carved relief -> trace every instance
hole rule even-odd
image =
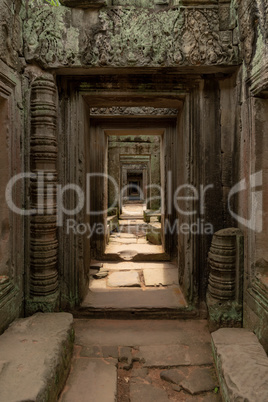
[[[37,297],[40,304],[40,298],[46,303],[45,297],[57,294],[58,282],[57,262],[58,248],[56,218],[56,195],[57,173],[56,167],[57,155],[56,124],[56,105],[55,101],[56,87],[53,80],[50,76],[43,76],[36,79],[32,84],[31,101],[31,138],[30,147],[31,171],[33,174],[31,181],[31,208],[37,211],[31,216],[30,229],[30,297]]]
[[[90,111],[90,115],[94,116],[95,115],[177,115],[179,110],[175,109],[164,108],[142,107],[111,107],[109,108],[91,108]]]
[[[21,32],[21,25],[19,16],[20,6],[21,6],[20,1],[15,1],[5,0],[1,2],[0,13],[0,57],[4,62],[10,66],[18,68],[20,66],[19,57],[19,52],[21,52],[22,44],[20,32]]]
[[[264,39],[267,39],[268,37],[268,2],[266,1],[260,0],[256,0],[257,5],[258,9],[258,13],[260,21],[260,26],[262,34]]]
[[[24,20],[24,24],[23,28],[24,32],[24,48],[25,56],[29,61],[34,60],[38,60],[43,65],[53,64],[72,65],[75,61],[75,56],[78,51],[78,34],[75,30],[66,27],[65,20],[71,19],[71,14],[70,10],[63,7],[53,7],[45,5],[37,7],[29,4],[27,11],[27,15]]]
[[[247,0],[246,2],[242,3],[239,8],[239,28],[241,45],[243,58],[247,66],[251,62],[253,54],[254,47],[254,43],[256,38],[256,26],[258,22],[256,6],[254,2]]]
[[[227,64],[236,62],[236,57],[232,44],[221,41],[219,34],[219,21],[217,9],[185,9],[181,10],[175,9],[157,13],[153,13],[146,9],[120,8],[100,12],[101,29],[94,36],[90,43],[86,45],[82,52],[84,64],[125,66],[134,64],[145,65],[176,65]]]
[[[81,66],[165,66],[238,64],[237,50],[232,45],[232,41],[223,41],[219,29],[219,16],[217,8],[174,8],[157,12],[147,8],[123,7],[106,8],[101,10],[95,24],[87,24],[76,21],[76,28],[72,27],[71,10],[65,7],[42,7],[36,8],[30,5],[24,25],[25,52],[27,61],[36,60],[46,66],[68,66],[72,65]]]

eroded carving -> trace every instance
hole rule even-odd
[[[111,107],[109,108],[91,108],[90,111],[90,115],[145,115],[177,115],[179,110],[175,109],[164,108],[144,107]]]
[[[219,18],[217,9],[181,9],[172,9],[163,12],[153,13],[145,9],[125,8],[119,8],[100,12],[100,17],[101,28],[90,41],[86,40],[86,46],[82,52],[84,64],[126,66],[138,64],[143,65],[174,65],[227,64],[236,62],[236,55],[231,43],[222,41],[219,35]]]
[[[258,9],[258,14],[260,21],[260,28],[262,32],[263,37],[266,39],[268,38],[268,2],[266,1],[260,0],[256,0],[257,5]]]
[[[18,68],[20,67],[19,54],[22,49],[22,44],[20,32],[21,30],[21,24],[19,16],[20,6],[21,8],[21,2],[17,0],[12,2],[9,0],[4,0],[1,2],[0,21],[0,59],[1,59],[10,66]]]
[[[46,305],[46,297],[57,294],[58,284],[58,278],[57,263],[58,249],[56,215],[56,195],[57,173],[56,165],[57,159],[56,118],[56,87],[51,76],[46,75],[38,78],[32,83],[31,100],[31,138],[30,147],[31,169],[32,175],[30,188],[31,192],[31,209],[36,209],[36,212],[31,216],[30,227],[30,296],[38,299],[39,309],[43,301]]]
[[[98,20],[90,25],[83,23],[82,19],[76,22],[76,27],[72,26],[71,10],[65,7],[42,7],[36,8],[29,5],[24,24],[25,53],[27,61],[36,61],[46,66],[129,66],[156,66],[213,65],[226,65],[238,63],[237,48],[219,32],[219,17],[218,8],[170,8],[166,10],[156,11],[146,8],[139,8],[130,6],[106,8],[100,10]]]
[[[37,7],[33,4],[29,4],[27,10],[27,14],[24,20],[24,39],[25,37],[24,48],[25,56],[29,61],[36,60],[41,64],[44,65],[52,64],[71,65],[75,63],[75,59],[78,52],[78,33],[70,27],[70,23],[66,24],[66,20],[71,20],[71,12],[69,9],[62,7],[54,7],[46,5]]]
[[[253,55],[254,48],[254,44],[256,37],[256,28],[258,21],[257,15],[257,11],[255,1],[254,2],[247,0],[241,4],[238,10],[239,20],[239,25],[240,39],[242,51],[243,58],[247,66],[251,62]]]

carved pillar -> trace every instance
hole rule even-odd
[[[208,258],[209,268],[209,281],[207,295],[207,303],[209,315],[209,324],[212,331],[220,327],[242,326],[242,318],[243,268],[243,236],[240,230],[235,228],[228,228],[216,232],[213,237]]]
[[[32,176],[30,185],[31,207],[35,212],[31,215],[30,226],[30,262],[29,285],[29,297],[26,304],[26,310],[28,314],[34,313],[36,311],[53,311],[58,308],[58,275],[57,266],[58,248],[56,211],[57,157],[56,120],[57,115],[56,104],[56,87],[53,79],[49,74],[36,78],[32,85],[31,96],[31,130],[30,153],[30,163]]]

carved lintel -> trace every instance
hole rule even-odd
[[[151,116],[158,115],[168,116],[172,115],[175,116],[179,113],[177,109],[164,108],[144,107],[111,107],[109,108],[91,108],[90,110],[90,114],[91,116],[102,115],[107,115],[111,116],[116,115],[139,115],[144,116],[153,115]]]
[[[106,67],[110,66],[117,67],[162,67],[236,65],[240,63],[237,46],[233,46],[232,41],[222,40],[220,26],[223,22],[225,17],[220,21],[219,16],[219,10],[217,6],[203,7],[193,5],[188,7],[161,7],[157,12],[154,8],[142,7],[132,7],[114,6],[100,9],[95,23],[90,26],[78,22],[74,27],[72,20],[72,14],[70,8],[64,7],[42,7],[38,8],[31,6],[27,9],[27,17],[24,22],[24,35],[25,57],[27,62],[35,61],[45,67],[80,67],[95,66]],[[228,28],[228,24],[221,25],[222,29]]]
[[[34,313],[34,306],[31,307],[31,302],[38,306],[38,310],[49,311],[53,309],[51,305],[57,304],[54,300],[58,298],[58,276],[57,265],[58,251],[57,228],[56,211],[57,157],[56,120],[57,115],[56,106],[56,87],[53,78],[49,75],[45,75],[36,79],[32,84],[31,97],[31,130],[30,153],[30,161],[32,176],[30,185],[31,195],[31,208],[36,212],[31,216],[30,227],[30,297],[28,301],[28,312]],[[43,308],[39,307],[43,304]]]

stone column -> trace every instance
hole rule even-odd
[[[144,201],[146,204],[146,210],[147,208],[147,168],[145,167],[144,166],[142,171],[143,183],[143,187]]]
[[[31,94],[31,129],[30,152],[30,164],[32,176],[30,187],[30,193],[31,209],[35,210],[30,219],[30,252],[29,287],[28,298],[26,304],[26,310],[27,314],[31,314],[37,311],[55,311],[58,307],[58,279],[57,260],[58,256],[56,191],[57,177],[57,151],[56,124],[57,113],[56,104],[56,86],[52,76],[48,75],[44,75],[35,79],[32,85]]]
[[[242,321],[243,287],[243,236],[240,230],[235,228],[227,228],[219,231],[214,234],[208,258],[209,267],[210,269],[207,296],[207,303],[209,315],[209,325],[211,332],[221,327],[242,327]]]

